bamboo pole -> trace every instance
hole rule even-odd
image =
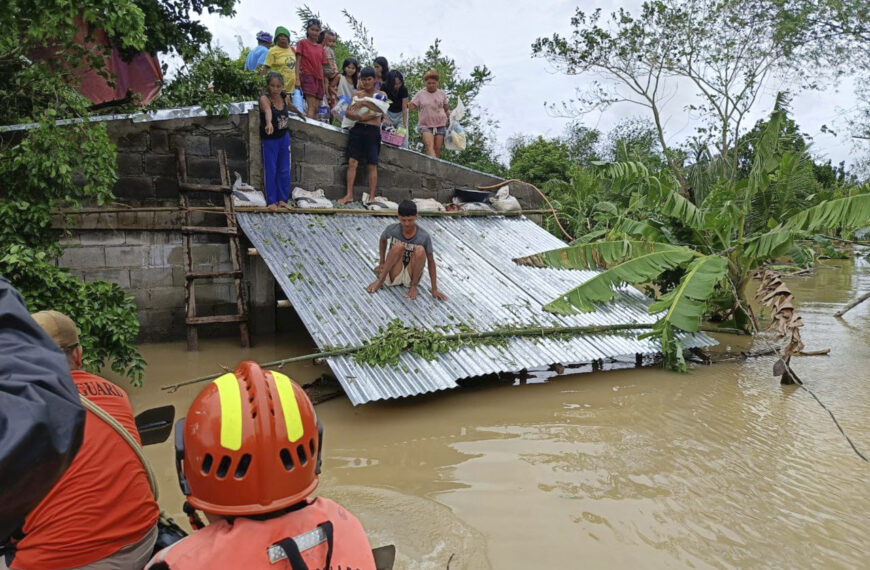
[[[605,333],[653,328],[652,324],[636,323],[638,324],[626,324],[604,325],[572,327],[542,327],[466,333],[459,333],[443,336],[444,340],[450,341],[455,340],[459,341],[492,338],[523,337],[541,337],[557,334],[571,334],[575,335]],[[351,354],[363,349],[365,345],[359,345],[293,357],[259,364],[261,367],[282,366],[289,363]],[[161,390],[175,391],[180,387],[216,378],[226,372],[226,369],[221,372],[161,387]]]
[[[396,217],[396,210],[368,210],[345,208],[287,208],[273,212],[265,207],[249,206],[235,206],[236,212],[257,213],[275,213],[316,214],[329,215],[334,214]],[[52,214],[70,215],[148,212],[163,212],[180,211],[184,209],[177,207],[133,207],[129,208],[95,208],[73,209],[53,209]],[[543,209],[524,210],[503,212],[477,211],[433,212],[420,211],[417,216],[426,217],[476,217],[499,216],[516,216],[538,214],[549,214],[551,210]],[[192,211],[224,213],[223,207],[198,206],[186,209]]]

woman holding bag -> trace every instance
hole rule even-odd
[[[447,102],[447,95],[438,87],[439,77],[437,71],[431,70],[424,75],[424,83],[425,87],[418,92],[411,101],[408,108],[412,110],[418,110],[419,114],[418,127],[421,133],[426,152],[431,157],[440,158],[445,136],[450,111]]]

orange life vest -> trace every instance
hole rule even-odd
[[[171,570],[228,569],[244,568],[253,570],[320,569],[375,570],[374,558],[363,527],[354,515],[328,498],[308,499],[308,505],[278,517],[262,520],[243,517],[235,518],[232,523],[224,520],[209,525],[159,552],[145,568],[167,568]],[[298,554],[296,565],[290,562]],[[298,565],[301,560],[306,566]]]

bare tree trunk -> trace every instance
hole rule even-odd
[[[870,292],[867,292],[849,303],[844,307],[835,313],[834,314],[835,317],[840,317],[853,308],[859,304],[865,301],[870,298]]]

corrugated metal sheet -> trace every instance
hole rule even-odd
[[[516,265],[511,259],[566,245],[539,226],[524,217],[424,217],[418,223],[432,234],[440,289],[450,298],[446,303],[434,300],[430,294],[428,274],[424,274],[417,301],[406,300],[404,288],[384,288],[373,296],[363,290],[374,278],[380,233],[396,218],[359,215],[320,215],[277,213],[238,213],[238,222],[260,253],[320,348],[357,345],[378,334],[380,328],[397,317],[413,328],[454,331],[461,322],[481,332],[507,326],[556,327],[655,322],[647,313],[648,299],[632,287],[621,288],[616,302],[600,307],[596,312],[560,317],[543,311],[541,306],[594,275],[594,271],[543,269]],[[465,347],[441,355],[433,362],[412,354],[402,354],[399,366],[375,367],[355,362],[352,356],[332,357],[327,360],[353,403],[414,395],[458,386],[457,379],[491,373],[541,367],[556,363],[582,363],[607,357],[659,352],[657,342],[636,339],[633,334],[597,334],[568,339],[546,338],[512,338],[506,345]],[[702,333],[685,337],[686,347],[709,346],[716,342]]]

